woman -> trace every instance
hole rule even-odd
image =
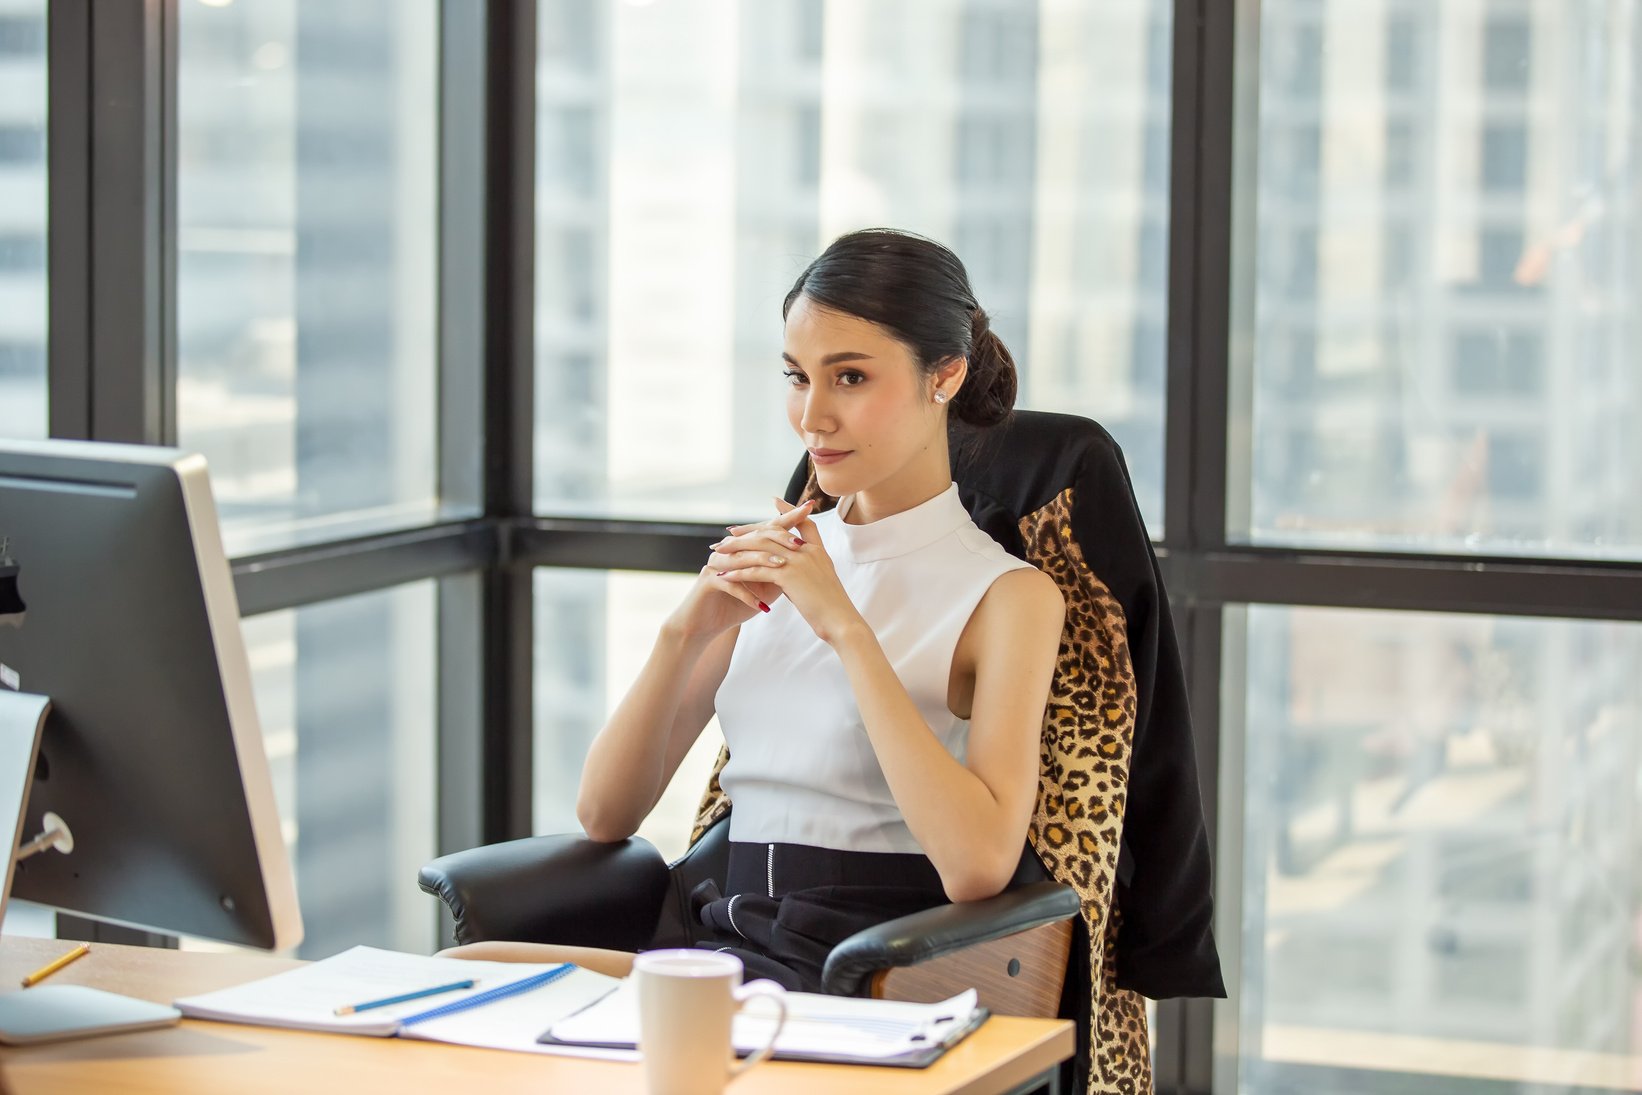
[[[1013,362],[974,298],[963,266],[949,250],[920,236],[880,229],[846,234],[805,269],[786,298],[783,359],[789,423],[812,457],[805,499],[761,523],[730,528],[659,635],[644,669],[591,746],[580,783],[577,816],[594,841],[617,841],[632,836],[715,711],[731,753],[720,780],[733,805],[728,895],[697,892],[691,928],[699,946],[733,950],[749,970],[797,990],[820,991],[821,964],[832,945],[863,927],[941,903],[990,897],[1005,888],[1020,858],[1037,788],[1039,740],[1065,609],[1053,580],[1003,550],[971,521],[949,476],[948,416],[982,427],[1002,420],[1012,408],[1017,383]],[[464,957],[576,962],[620,976],[630,971],[631,954],[531,944],[480,943],[450,952]]]

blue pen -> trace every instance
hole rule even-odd
[[[400,1019],[400,1027],[406,1027],[426,1021],[438,1019],[488,1004],[498,1000],[522,994],[556,981],[572,973],[579,967],[566,963],[550,970],[424,1011]]]
[[[335,1015],[342,1016],[452,991],[472,988],[476,982],[471,979],[470,979],[354,1005],[340,1006],[335,1009]]]

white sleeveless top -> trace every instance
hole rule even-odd
[[[730,836],[733,841],[800,844],[847,851],[921,853],[893,798],[864,727],[850,681],[837,654],[820,639],[785,596],[764,613],[743,624],[715,704],[731,757],[719,779],[732,804]],[[953,484],[939,495],[909,510],[863,525],[845,523],[853,495],[813,519],[845,590],[868,624],[931,731],[957,760],[964,761],[969,725],[946,706],[952,661],[959,637],[986,590],[1004,573],[1031,565],[1012,556],[973,523]]]

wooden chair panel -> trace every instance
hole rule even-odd
[[[886,969],[872,975],[870,994],[873,998],[932,1003],[949,998],[972,987],[978,991],[979,1003],[995,1014],[1032,1017],[1055,1017],[1058,1012],[1072,939],[1072,922],[1068,920],[1044,925],[911,966]]]

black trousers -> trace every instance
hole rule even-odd
[[[690,898],[689,925],[669,925],[666,934],[690,938],[694,947],[731,953],[743,960],[747,980],[766,977],[793,991],[823,992],[822,969],[832,947],[862,929],[948,902],[934,865],[922,854],[848,852],[802,845],[731,842],[725,894],[711,881],[701,884]]]

